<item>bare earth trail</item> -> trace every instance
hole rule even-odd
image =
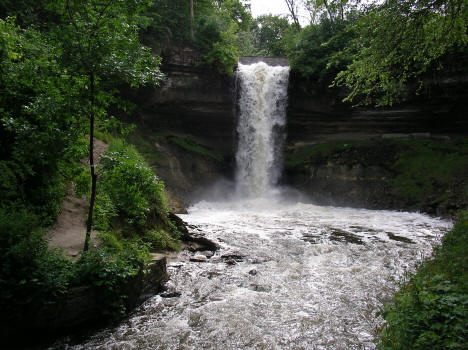
[[[56,221],[48,233],[49,248],[61,248],[69,256],[75,257],[83,250],[85,235],[85,223],[88,210],[88,200],[85,198],[78,198],[75,196],[72,184],[70,183],[67,188],[67,193],[61,205],[60,213]],[[100,140],[94,138],[94,158],[97,164],[101,156],[108,148],[107,144]],[[89,161],[86,160],[85,164],[89,165]],[[92,233],[92,239],[96,236]]]

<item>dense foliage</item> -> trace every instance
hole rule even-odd
[[[154,173],[134,146],[128,144],[120,139],[113,139],[109,145],[109,149],[103,156],[99,165],[99,171],[98,194],[96,202],[95,222],[94,227],[102,232],[112,232],[120,237],[143,239],[154,250],[178,249],[178,243],[179,233],[168,217],[169,212],[164,191],[164,183]]]
[[[201,65],[207,67],[216,69],[219,73],[231,75],[240,55],[245,55],[252,52],[252,46],[249,39],[250,35],[249,31],[252,18],[247,5],[238,0],[202,0],[194,1],[194,18],[190,18],[190,1],[177,1],[155,0],[145,15],[147,19],[147,26],[142,35],[143,41],[152,47],[158,52],[162,52],[169,56],[174,48],[188,46],[193,46],[199,51],[202,59]]]
[[[278,16],[268,15],[264,15],[255,19],[251,27],[252,37],[252,44],[254,48],[253,55],[264,56],[286,56],[286,48],[288,44],[288,38],[290,38],[294,30],[288,22],[287,18]]]
[[[92,155],[95,125],[105,131],[115,120],[108,111],[122,108],[129,112],[129,104],[121,100],[117,86],[126,85],[156,84],[162,76],[159,70],[160,59],[139,43],[139,30],[148,20],[142,13],[147,9],[148,1],[83,1],[60,0],[38,1],[0,1],[0,272],[0,302],[2,326],[13,327],[28,318],[41,313],[47,305],[57,302],[73,286],[87,284],[98,289],[103,314],[121,314],[126,296],[122,286],[133,276],[141,272],[151,250],[177,248],[177,231],[168,218],[162,185],[133,148],[122,145],[116,151],[115,161],[103,162],[101,169],[102,181],[98,183],[92,156],[84,177],[80,160],[87,154]],[[81,183],[81,193],[90,193],[90,169],[99,194],[97,202],[99,211],[89,217],[99,216],[95,228],[102,229],[98,249],[92,249],[74,262],[57,251],[49,250],[45,235],[46,229],[55,219],[68,182],[74,180]],[[129,187],[134,178],[140,180]]]
[[[255,18],[251,24],[250,35],[244,35],[244,41],[250,41],[249,50],[240,51],[242,55],[286,56],[290,59],[291,67],[293,71],[324,88],[335,86],[344,87],[348,94],[344,100],[355,105],[363,105],[370,104],[378,106],[391,105],[402,101],[421,92],[432,76],[441,70],[453,74],[454,68],[466,60],[468,39],[467,33],[468,9],[466,1],[460,0],[433,1],[429,0],[392,0],[378,1],[342,0],[284,0],[289,10],[289,16],[278,16],[268,15]],[[303,13],[308,13],[310,22],[306,26]],[[464,66],[460,71],[467,72]]]
[[[381,341],[377,349],[386,350],[398,350],[409,349],[420,350],[431,349],[435,350],[450,349],[466,349],[466,341],[468,337],[468,329],[467,325],[468,313],[468,258],[466,254],[468,247],[468,213],[465,211],[460,214],[454,228],[444,237],[442,246],[436,249],[433,259],[424,263],[416,274],[407,282],[402,285],[401,289],[393,299],[393,303],[385,308],[382,313],[387,322],[381,334]]]
[[[441,58],[445,55],[455,54],[467,46],[468,40],[468,7],[466,1],[459,0],[432,1],[428,0],[387,0],[381,5],[371,6],[365,14],[357,21],[351,25],[359,35],[350,44],[348,50],[355,52],[354,60],[346,69],[337,76],[336,83],[347,87],[351,91],[346,100],[367,104],[374,103],[378,105],[390,105],[405,98],[407,94],[418,90],[423,82],[424,73],[431,69],[440,69],[442,62]]]
[[[53,44],[47,36],[32,28],[22,30],[14,24],[12,19],[4,20],[0,19],[0,88],[2,92],[0,96],[0,188],[2,192],[0,199],[0,207],[26,207],[36,214],[44,224],[50,223],[57,213],[64,190],[63,180],[71,175],[74,162],[85,154],[82,142],[83,138],[83,127],[75,106],[78,96],[75,79],[62,75],[62,68],[57,62],[57,55]]]
[[[314,81],[323,82],[329,85],[344,87],[348,93],[345,101],[358,105],[370,104],[379,106],[392,105],[421,92],[429,77],[440,70],[452,73],[453,67],[466,59],[468,40],[468,6],[465,0],[444,0],[440,1],[424,0],[393,0],[362,2],[355,0],[285,0],[290,6],[291,17],[294,19],[300,6],[304,7],[310,15],[311,23],[302,29],[296,26],[297,31],[285,43],[286,53],[291,60],[292,69]]]
[[[332,81],[336,74],[346,67],[352,60],[352,56],[337,53],[346,48],[349,42],[355,35],[354,31],[346,30],[347,22],[340,20],[333,22],[325,18],[320,24],[308,26],[299,32],[295,37],[293,41],[294,45],[289,44],[287,51],[293,69],[299,72],[303,77],[319,83],[327,87]]]

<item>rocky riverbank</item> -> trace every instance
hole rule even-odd
[[[450,216],[468,205],[468,183],[465,175],[468,171],[468,138],[447,139],[429,138],[419,139],[408,134],[406,138],[390,139],[378,139],[362,141],[345,141],[306,145],[300,144],[289,148],[286,160],[285,182],[292,185],[308,195],[313,202],[323,205],[329,205],[417,211],[421,211],[440,216]]]

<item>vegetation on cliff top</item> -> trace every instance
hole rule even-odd
[[[348,94],[345,100],[356,105],[367,104],[382,106],[395,104],[421,92],[431,78],[438,75],[439,70],[452,75],[457,69],[466,73],[465,65],[468,43],[468,6],[465,0],[445,0],[441,1],[423,0],[392,0],[363,2],[358,0],[285,0],[290,10],[290,19],[294,22],[289,27],[281,26],[281,17],[269,18],[265,21],[259,21],[260,31],[254,27],[253,33],[275,33],[273,38],[270,34],[264,44],[269,46],[260,52],[268,54],[286,54],[290,59],[292,70],[307,78],[326,87],[331,84],[347,88]],[[301,7],[310,14],[310,23],[301,29],[298,19],[298,11]]]

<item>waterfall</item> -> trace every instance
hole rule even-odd
[[[282,169],[282,158],[285,133],[288,81],[289,77],[289,67],[279,66],[270,66],[262,62],[249,65],[239,64],[236,74],[238,92],[238,144],[236,156],[236,195],[241,198],[247,198],[266,197],[273,190],[279,179]]]

